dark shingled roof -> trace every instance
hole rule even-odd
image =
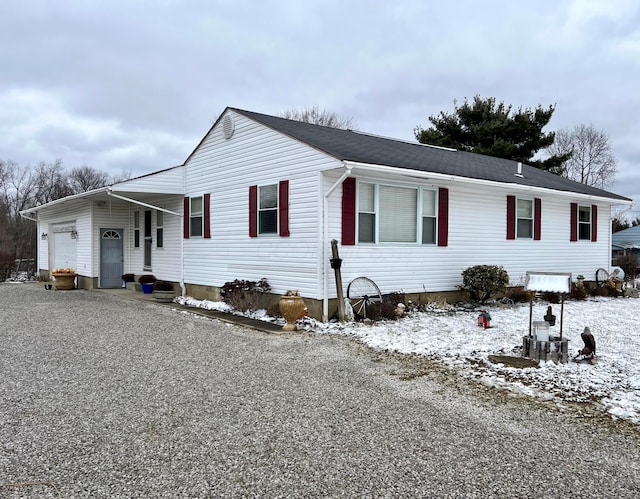
[[[522,178],[516,176],[517,162],[489,156],[431,146],[377,136],[355,131],[339,129],[306,123],[234,108],[230,109],[268,127],[317,149],[337,159],[448,175],[557,190],[631,202],[630,199],[607,191],[576,182],[525,164],[522,165]]]

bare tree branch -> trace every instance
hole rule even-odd
[[[569,129],[562,129],[556,132],[555,142],[547,150],[550,154],[555,155],[570,153],[571,157],[563,164],[564,176],[581,183],[600,188],[608,187],[614,183],[617,170],[617,162],[610,144],[608,135],[604,131],[595,129],[592,125],[581,124]]]
[[[334,112],[327,111],[326,109],[320,109],[318,105],[305,107],[300,109],[290,109],[279,115],[287,119],[325,126],[333,128],[357,130],[357,125],[352,117],[341,116]]]

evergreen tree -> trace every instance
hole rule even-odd
[[[460,106],[454,99],[454,112],[450,114],[443,112],[429,117],[432,127],[424,129],[418,125],[414,130],[417,140],[422,143],[454,148],[460,150],[518,161],[558,174],[563,173],[562,166],[571,154],[554,155],[542,160],[532,159],[537,152],[552,145],[556,135],[552,132],[544,133],[543,129],[549,122],[556,107],[552,105],[545,109],[540,105],[534,109],[520,107],[514,111],[512,105],[506,105],[502,102],[497,103],[495,98],[491,97],[483,99],[477,94],[471,103],[466,99]]]

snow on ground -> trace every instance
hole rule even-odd
[[[529,332],[529,304],[517,304],[511,307],[502,307],[497,304],[484,308],[490,313],[492,329],[477,327],[478,310],[465,310],[448,306],[432,306],[429,311],[409,313],[400,320],[371,323],[322,323],[306,318],[301,326],[312,332],[353,336],[374,349],[424,355],[456,369],[463,376],[518,393],[560,402],[564,400],[594,403],[613,417],[640,424],[640,363],[638,358],[640,351],[640,299],[628,298],[595,298],[584,301],[566,301],[564,306],[563,325],[563,337],[569,339],[570,359],[584,346],[580,335],[588,325],[597,343],[597,364],[540,362],[540,368],[516,368],[489,362],[488,355],[519,355],[523,336]],[[200,301],[188,297],[175,300],[184,305],[236,313],[227,305],[220,302]],[[547,309],[547,302],[535,302],[533,310],[533,321],[542,321]],[[550,329],[551,335],[559,335],[560,305],[552,305],[558,323]],[[253,318],[275,321],[263,311],[253,313]]]

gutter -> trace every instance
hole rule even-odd
[[[183,214],[169,210],[153,205],[120,195],[113,193],[112,188],[107,188],[106,193],[109,196],[132,203],[138,205],[167,213],[172,215],[177,216],[182,219],[183,218]],[[186,288],[184,282],[184,238],[181,237],[181,269],[180,282],[179,282],[182,292],[182,296],[186,296]]]
[[[564,191],[541,187],[529,186],[514,182],[501,182],[439,173],[408,169],[402,169],[395,167],[356,162],[344,160],[345,167],[349,167],[354,169],[379,173],[398,175],[403,174],[413,177],[428,180],[434,180],[451,183],[455,182],[491,186],[502,186],[515,189],[522,191],[535,191],[544,192],[552,194],[564,193],[573,197],[595,201],[599,201],[614,205],[633,205],[633,200],[624,200],[569,191]]]
[[[329,264],[328,252],[329,236],[329,210],[328,199],[335,189],[342,184],[345,179],[350,176],[353,167],[347,164],[347,162],[343,162],[343,166],[345,167],[345,171],[342,175],[328,190],[324,195],[323,200],[323,235],[322,239],[323,271],[323,305],[322,322],[328,322],[328,286]]]

